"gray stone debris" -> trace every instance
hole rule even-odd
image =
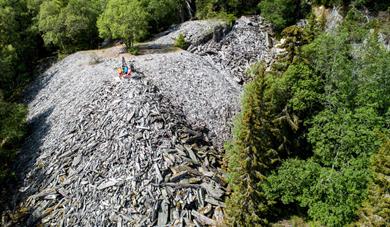
[[[187,42],[193,45],[199,45],[207,41],[213,37],[214,31],[218,28],[226,28],[227,24],[220,20],[199,20],[195,21],[188,21],[183,23],[179,25],[174,26],[169,30],[160,34],[158,38],[151,42],[160,45],[173,45],[176,39],[180,34],[184,35]]]
[[[226,193],[226,186],[222,163],[222,145],[230,137],[231,119],[239,109],[239,100],[242,87],[234,81],[232,75],[238,80],[246,80],[243,73],[248,65],[260,59],[268,61],[273,53],[267,53],[274,44],[267,27],[259,17],[242,17],[227,35],[226,25],[219,21],[194,21],[185,23],[172,33],[152,41],[157,45],[172,45],[172,38],[184,31],[191,43],[190,51],[181,51],[132,57],[131,61],[136,70],[132,79],[119,80],[114,69],[120,65],[120,60],[97,56],[99,52],[80,52],[69,56],[56,64],[39,77],[27,92],[26,99],[29,108],[28,121],[32,130],[19,157],[16,170],[23,182],[12,200],[16,210],[23,210],[21,225],[34,225],[41,223],[45,226],[191,226],[220,225],[223,221]],[[16,215],[2,216],[1,225],[16,224],[9,218]]]
[[[183,109],[185,115],[190,124],[197,128],[202,128],[206,127],[209,131],[210,138],[218,148],[222,148],[224,141],[230,138],[230,127],[233,114],[239,110],[239,102],[241,87],[236,83],[223,74],[205,59],[203,57],[184,51],[163,54],[158,54],[139,56],[134,59],[135,68],[141,69],[156,86],[158,86],[163,94],[171,99],[172,104]]]
[[[51,80],[35,97],[30,103],[30,120],[33,124],[37,120],[31,139],[26,145],[26,149],[37,148],[38,157],[34,160],[26,156],[24,161],[36,161],[27,173],[24,183],[24,188],[18,198],[21,202],[20,207],[25,207],[32,211],[27,221],[28,226],[34,224],[38,221],[45,225],[84,226],[128,225],[135,226],[171,225],[178,226],[194,226],[198,223],[218,223],[213,211],[218,207],[222,208],[226,191],[221,166],[222,155],[214,148],[204,128],[193,129],[187,122],[182,110],[174,106],[148,78],[118,81],[107,75],[103,76],[95,74],[96,70],[104,74],[104,67],[110,60],[94,66],[89,65],[71,67],[73,60],[82,58],[81,54],[74,54],[47,72],[47,76],[41,79]],[[61,64],[63,70],[74,70],[74,75],[70,74],[56,71]],[[219,202],[213,203],[207,202],[207,198],[211,198]],[[77,73],[82,67],[86,70],[83,74]],[[41,137],[40,142],[35,139]]]
[[[243,16],[236,21],[231,30],[227,35],[222,38],[216,39],[211,39],[203,45],[191,45],[188,49],[188,51],[198,54],[208,59],[210,63],[214,65],[226,75],[234,79],[237,83],[242,83],[249,80],[245,74],[246,71],[249,66],[259,61],[263,61],[267,64],[270,64],[275,55],[271,49],[272,49],[274,41],[271,25],[265,22],[264,19],[259,16]]]

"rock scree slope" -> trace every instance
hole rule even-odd
[[[17,167],[23,182],[13,200],[18,207],[27,210],[23,224],[32,225],[88,226],[126,225],[135,226],[184,226],[217,225],[222,222],[226,185],[224,178],[221,149],[224,141],[229,138],[231,119],[239,108],[239,98],[242,88],[208,59],[195,53],[183,51],[139,56],[131,58],[140,78],[120,81],[116,76],[114,68],[120,64],[120,59],[102,58],[95,62],[95,56],[89,52],[80,52],[69,56],[56,64],[39,77],[27,92],[26,98],[29,108],[28,120],[31,126],[31,135],[26,142]],[[211,23],[216,28],[220,29],[220,23]],[[195,26],[198,30],[208,28],[203,26]],[[207,41],[205,37],[200,45]]]

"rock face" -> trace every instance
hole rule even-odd
[[[174,32],[150,42],[156,46],[172,45],[172,37],[184,32],[191,41],[191,51],[179,51],[130,57],[136,71],[132,79],[119,80],[114,69],[122,64],[119,58],[99,56],[99,52],[80,52],[69,56],[52,67],[39,77],[27,92],[26,101],[29,107],[28,120],[31,126],[31,133],[19,158],[16,169],[23,181],[13,199],[22,218],[2,218],[2,225],[33,225],[37,224],[67,226],[194,226],[217,225],[222,224],[226,186],[224,173],[222,169],[222,145],[229,138],[232,118],[239,109],[239,98],[242,88],[227,71],[244,80],[243,72],[250,63],[260,59],[267,60],[271,54],[265,54],[272,44],[272,40],[263,29],[261,19],[257,17],[242,17],[228,34],[222,22],[188,21]],[[113,54],[109,49],[106,53]]]

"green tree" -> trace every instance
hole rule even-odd
[[[237,15],[248,14],[252,14],[256,13],[257,9],[257,5],[259,2],[259,0],[226,0],[228,1],[222,0],[196,0],[197,16],[200,18],[206,18],[215,17],[219,13],[223,12],[229,14]]]
[[[17,61],[18,60],[16,50],[12,45],[13,44],[0,44],[0,66],[2,70],[2,74],[0,77],[0,82],[1,86],[0,90],[1,92],[1,89],[7,93],[8,96],[15,87],[15,85],[16,81],[14,80],[15,72]]]
[[[39,48],[40,37],[31,29],[33,15],[30,13],[24,0],[20,1],[0,0],[0,66],[2,71],[0,75],[0,88],[4,95],[4,99],[8,101],[11,97],[20,92],[20,87],[31,77],[30,73],[34,61],[40,53]]]
[[[138,0],[133,0],[129,1],[125,0],[108,0],[107,6],[102,14],[99,18],[97,22],[99,33],[102,38],[120,38],[124,39],[125,43],[128,48],[131,48],[134,42],[137,41],[146,36],[148,29],[148,21],[150,16],[142,5]]]
[[[15,0],[0,0],[0,67],[1,71],[0,76],[0,190],[7,186],[6,182],[12,174],[11,169],[12,163],[22,143],[22,139],[26,131],[26,119],[27,109],[25,105],[17,103],[20,98],[26,84],[31,80],[34,64],[42,52],[40,51],[42,41],[35,29],[32,28],[32,20],[35,16],[34,12],[27,7],[26,0],[13,1]]]
[[[252,226],[258,224],[268,224],[267,216],[269,203],[266,198],[260,187],[261,183],[265,181],[267,174],[278,159],[277,151],[272,147],[271,138],[274,136],[270,128],[272,128],[266,101],[263,95],[266,89],[266,83],[264,71],[264,67],[261,67],[252,82],[246,85],[242,102],[242,111],[235,121],[233,133],[233,140],[226,145],[228,162],[229,180],[229,184],[233,192],[227,202],[227,210],[228,222],[232,225]]]
[[[12,5],[10,1],[1,0],[0,3],[0,66],[1,70],[0,79],[0,88],[4,93],[8,97],[12,90],[15,86],[16,81],[14,77],[17,66],[18,59],[18,53],[17,49],[20,45],[19,43],[21,35],[19,32],[20,26],[18,19],[20,11],[20,6]]]
[[[279,199],[285,204],[297,203],[302,207],[308,207],[308,213],[310,217],[328,226],[342,226],[351,221],[355,214],[356,209],[360,206],[362,200],[366,194],[366,186],[369,176],[364,167],[366,161],[359,159],[349,163],[352,164],[345,168],[337,170],[333,168],[323,167],[315,161],[311,159],[306,161],[293,159],[285,161],[276,174],[272,175],[268,177],[268,185],[263,186],[268,198],[276,200]]]
[[[372,180],[370,182],[368,188],[368,196],[367,200],[363,203],[363,207],[358,211],[359,221],[354,224],[357,226],[386,226],[390,218],[390,160],[390,140],[388,139],[382,146],[379,151],[379,152],[374,155],[371,160],[371,170],[373,174]]]
[[[307,7],[303,7],[304,3],[303,1],[302,6],[300,0],[264,0],[259,3],[260,12],[262,16],[269,20],[273,25],[277,31],[280,31],[287,26],[292,24],[303,16],[302,10]]]
[[[389,134],[387,129],[389,108],[389,88],[388,84],[390,68],[384,62],[389,61],[390,54],[378,43],[376,34],[369,35],[368,28],[356,32],[355,25],[350,25],[360,21],[355,18],[352,22],[346,21],[337,35],[322,34],[310,44],[303,47],[300,60],[289,66],[280,79],[274,79],[274,81],[286,81],[289,86],[285,86],[275,83],[275,87],[286,87],[283,91],[291,94],[289,104],[298,116],[303,120],[308,132],[303,134],[311,146],[314,154],[308,160],[286,160],[277,172],[268,177],[269,185],[263,187],[271,200],[279,199],[286,204],[295,203],[302,207],[308,208],[308,216],[329,226],[342,226],[351,222],[355,217],[357,210],[366,196],[367,185],[370,177],[367,170],[370,158],[378,149],[382,142],[379,134]],[[302,111],[312,114],[302,118]],[[355,42],[365,40],[363,45]],[[360,28],[365,28],[365,24],[361,24]],[[293,180],[289,175],[295,176]],[[316,111],[312,112],[313,106]]]
[[[37,22],[39,31],[41,32],[46,45],[53,45],[59,48],[61,52],[69,53],[80,49],[84,49],[96,46],[97,42],[97,34],[96,22],[99,12],[99,5],[97,5],[96,1],[88,0],[44,0],[40,6],[40,8]]]
[[[227,155],[229,163],[228,173],[231,178],[229,182],[233,192],[227,204],[227,214],[233,224],[244,225],[264,224],[275,214],[282,213],[292,207],[300,207],[307,212],[308,217],[325,225],[334,226],[343,226],[356,219],[356,212],[367,195],[367,187],[370,177],[368,169],[370,157],[377,151],[383,142],[381,134],[388,136],[390,121],[389,95],[390,67],[385,62],[390,61],[390,54],[378,41],[378,36],[366,20],[361,20],[361,14],[353,9],[335,34],[319,34],[315,31],[307,33],[304,29],[294,26],[285,29],[282,34],[288,36],[285,46],[288,53],[274,64],[271,72],[265,73],[261,88],[245,94],[242,104],[242,112],[235,124],[234,139],[227,147]],[[255,156],[262,157],[271,149],[275,152],[275,163],[270,163],[270,159],[253,162]],[[247,126],[247,122],[241,119],[261,119],[264,124],[251,123],[253,128]],[[248,208],[261,207],[263,212],[256,213]],[[261,100],[261,105],[247,104],[252,100]],[[249,138],[259,138],[255,146],[251,144]],[[254,175],[256,171],[260,171],[262,178],[248,177]],[[377,208],[383,213],[386,209],[382,206]],[[251,150],[245,149],[252,146],[256,148]],[[248,109],[248,105],[258,107]],[[246,201],[241,206],[239,201]]]
[[[149,23],[152,31],[156,31],[158,32],[164,29],[173,24],[183,22],[187,16],[184,9],[185,7],[185,0],[141,0],[142,4],[148,13],[152,17],[149,17]]]

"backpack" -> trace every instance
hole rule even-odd
[[[128,72],[128,67],[126,66],[123,67],[123,71],[126,75]]]

